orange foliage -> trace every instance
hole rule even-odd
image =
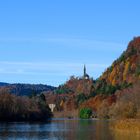
[[[107,98],[107,96],[102,95],[98,95],[96,96],[91,98],[80,105],[80,108],[91,108],[92,110],[97,111],[98,106],[99,107],[103,100]]]

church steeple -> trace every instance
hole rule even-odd
[[[89,79],[89,76],[86,72],[86,66],[84,64],[84,69],[83,78],[85,79]]]
[[[86,66],[84,64],[84,75],[82,76],[86,77]]]

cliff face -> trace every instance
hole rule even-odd
[[[138,80],[140,79],[140,37],[135,37],[128,45],[128,47],[126,51],[124,51],[122,55],[115,61],[113,63],[103,74],[99,79],[100,80],[104,80],[108,83],[114,86],[118,85],[122,85],[122,83],[134,83]]]

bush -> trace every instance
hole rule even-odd
[[[89,119],[92,115],[92,110],[89,108],[84,108],[80,110],[79,117],[82,119]]]

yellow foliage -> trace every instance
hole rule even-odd
[[[112,82],[112,85],[115,86],[116,84],[116,79],[114,78]]]
[[[125,66],[123,74],[123,81],[127,80],[126,79],[127,74],[129,69],[130,63],[128,60],[125,64]]]
[[[109,77],[109,80],[112,85],[112,83],[116,74],[116,68],[113,68],[113,69]]]
[[[65,101],[61,100],[60,105],[61,106],[63,106],[64,102]]]

